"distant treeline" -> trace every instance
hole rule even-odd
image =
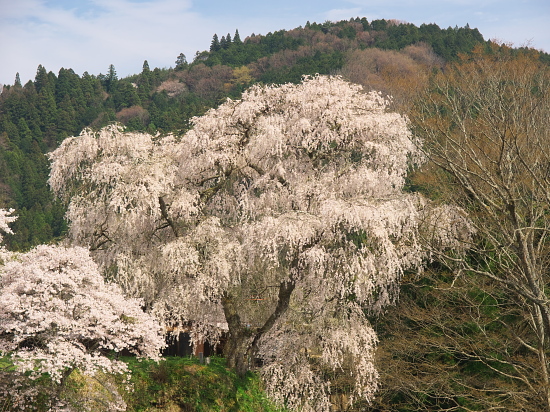
[[[66,229],[63,209],[53,198],[47,186],[49,167],[46,153],[54,149],[66,137],[79,134],[84,127],[99,128],[115,121],[122,123],[129,129],[154,133],[183,132],[189,128],[189,118],[202,114],[228,97],[238,98],[244,89],[256,82],[271,83],[297,82],[306,74],[339,74],[370,87],[384,89],[387,78],[412,74],[471,52],[475,45],[486,43],[480,32],[467,26],[443,29],[434,24],[415,25],[391,20],[373,20],[356,18],[348,21],[317,23],[308,23],[303,27],[260,35],[251,34],[242,41],[238,31],[219,37],[214,34],[210,50],[197,53],[190,64],[184,54],[177,56],[174,67],[169,69],[150,68],[145,60],[141,73],[119,79],[112,64],[106,74],[92,75],[86,72],[81,77],[71,69],[62,68],[57,75],[39,64],[35,79],[22,85],[17,74],[13,85],[4,86],[0,98],[0,207],[15,209],[19,219],[12,225],[16,235],[6,236],[6,244],[13,250],[24,250],[41,243],[47,243],[63,234]],[[371,63],[366,65],[353,63],[365,60]]]

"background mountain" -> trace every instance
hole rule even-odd
[[[479,31],[468,27],[441,29],[435,24],[417,26],[392,20],[368,20],[356,18],[349,21],[313,23],[287,31],[283,30],[265,35],[251,35],[242,40],[238,31],[219,37],[214,34],[210,50],[198,53],[190,64],[182,53],[177,59],[173,69],[151,69],[145,60],[142,73],[119,79],[114,66],[110,66],[106,74],[92,75],[85,72],[81,77],[69,68],[63,68],[56,74],[39,65],[34,80],[22,85],[17,75],[13,85],[4,86],[0,98],[0,205],[17,209],[19,218],[14,225],[15,235],[6,237],[6,244],[13,250],[23,250],[61,235],[65,229],[62,208],[53,200],[46,183],[48,172],[48,160],[44,154],[54,149],[65,137],[78,134],[85,127],[99,128],[117,120],[131,130],[142,130],[151,133],[183,132],[187,129],[189,119],[217,105],[227,97],[238,98],[245,88],[256,82],[273,83],[298,82],[304,74],[340,74],[351,81],[393,94],[399,102],[405,90],[426,79],[429,68],[457,58],[459,53],[469,53],[476,44],[485,42]]]

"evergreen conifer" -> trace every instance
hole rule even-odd
[[[214,34],[210,47],[210,52],[214,52],[220,50],[220,42],[218,38],[217,34]]]

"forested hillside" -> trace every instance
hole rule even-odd
[[[106,68],[108,74],[77,74],[69,68],[63,68],[56,74],[39,65],[34,81],[22,85],[16,76],[15,84],[4,86],[0,98],[0,205],[17,209],[19,218],[14,225],[15,235],[6,236],[6,243],[11,249],[22,250],[60,236],[65,229],[63,208],[54,201],[47,186],[48,162],[43,154],[53,150],[65,137],[78,134],[85,127],[99,128],[115,121],[122,122],[128,129],[162,133],[185,131],[192,116],[203,114],[208,108],[216,106],[227,97],[238,98],[245,88],[257,82],[274,83],[298,82],[306,74],[341,74],[353,81],[385,92],[389,91],[388,80],[410,83],[401,85],[408,89],[414,78],[426,76],[426,67],[456,59],[459,53],[467,53],[484,40],[478,30],[467,27],[442,29],[435,24],[417,26],[394,21],[357,19],[333,23],[308,23],[303,27],[260,35],[251,34],[242,40],[238,31],[222,36],[214,35],[210,50],[198,53],[190,64],[184,54],[177,57],[173,68],[151,68],[145,60],[141,73],[119,80],[114,66]]]
[[[197,52],[191,62],[181,53],[170,68],[150,68],[146,60],[140,73],[119,79],[112,64],[105,74],[78,74],[63,68],[56,74],[39,65],[34,81],[4,86],[0,98],[0,209],[13,208],[18,218],[3,239],[10,250],[22,251],[67,235],[65,212],[74,190],[82,195],[73,204],[71,240],[89,247],[113,277],[127,275],[149,309],[185,319],[189,312],[222,302],[234,336],[247,335],[253,345],[232,341],[235,356],[226,359],[244,377],[249,366],[243,354],[260,353],[262,338],[287,308],[297,282],[287,280],[297,273],[309,273],[319,284],[303,286],[301,308],[278,337],[293,333],[292,346],[305,337],[319,348],[333,336],[359,330],[347,348],[358,357],[340,361],[335,354],[321,367],[316,353],[302,364],[314,365],[322,379],[290,388],[330,403],[348,411],[550,411],[550,303],[548,290],[549,176],[549,54],[487,42],[478,30],[467,26],[443,29],[434,24],[414,25],[397,21],[357,19],[316,24],[261,35],[234,33],[213,36],[209,51]],[[301,82],[304,74],[341,92],[337,105],[349,120],[347,92],[365,112],[380,108],[374,129],[389,111],[408,122],[413,134],[426,141],[423,154],[404,143],[396,150],[396,136],[407,136],[407,127],[399,119],[400,133],[379,132],[381,152],[390,155],[370,170],[365,164],[375,163],[377,152],[359,152],[351,139],[298,143],[309,150],[296,156],[289,141],[270,150],[258,130],[268,124],[283,129],[297,111],[288,110],[295,89],[289,86],[279,94],[263,85]],[[378,277],[376,288],[363,295],[349,286],[358,284],[360,268],[366,261],[380,263],[382,244],[399,244],[398,254],[383,261],[396,264],[377,273],[395,273],[393,279]],[[305,110],[292,133],[300,137],[299,129],[320,131],[319,136],[359,133],[360,126],[335,120],[330,128],[314,115],[322,111],[311,98],[311,110]],[[323,230],[299,214],[330,188],[333,200],[341,196],[340,208],[323,212]],[[373,94],[364,102],[338,81],[323,80],[314,74],[333,75],[393,97],[387,101]],[[179,140],[193,126],[214,142],[207,148],[199,143],[184,159]],[[349,218],[366,204],[360,202],[343,211],[360,190],[376,192],[379,211]],[[238,271],[239,287],[223,288],[225,279],[209,284],[220,273],[218,260]],[[255,301],[270,300],[273,311],[265,328],[249,328],[260,314]],[[366,330],[380,340],[374,357],[358,342]],[[68,138],[87,128],[81,141],[103,140],[95,152]],[[278,226],[255,227],[264,213],[275,219],[297,213]],[[184,296],[173,285],[182,277],[196,280],[196,288]],[[47,183],[51,165],[46,155],[55,151],[53,188],[65,202],[55,200]],[[313,314],[329,310],[332,336]],[[263,367],[276,358],[275,346],[266,345]],[[243,96],[255,111],[253,115],[230,100]],[[282,261],[280,273],[263,266],[266,258]],[[302,265],[290,255],[293,248],[312,259]],[[407,161],[426,159],[421,169],[407,171]],[[203,293],[201,308],[181,303]],[[182,267],[201,267],[212,270],[181,275]],[[380,377],[375,398],[369,398],[374,392],[372,363]],[[440,205],[452,205],[457,213],[434,213]],[[463,224],[468,213],[468,235],[452,232]],[[93,133],[117,121],[125,126],[125,134],[115,127]],[[299,328],[319,321],[315,335]],[[203,203],[202,220],[188,211]],[[191,254],[173,252],[183,245],[198,260],[189,264]],[[94,177],[90,168],[101,163],[105,172]],[[246,323],[231,313],[248,309]],[[350,406],[349,395],[369,392]],[[291,240],[282,246],[271,240],[289,235]],[[297,398],[285,405],[299,409],[303,398]],[[182,276],[162,278],[167,267]],[[129,214],[109,210],[111,200]],[[282,367],[273,371],[272,385],[282,373]],[[313,392],[314,383],[333,392]],[[217,131],[229,129],[237,132],[219,137]],[[273,165],[293,161],[287,170]],[[333,275],[319,282],[319,273]],[[409,199],[426,199],[421,206]],[[242,92],[257,84],[249,95]],[[387,160],[396,154],[402,161]],[[356,222],[367,221],[366,229]]]

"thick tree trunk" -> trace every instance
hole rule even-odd
[[[240,334],[235,331],[230,331],[230,335],[225,350],[225,355],[228,367],[234,369],[238,376],[243,377],[250,369],[252,365],[252,360],[250,357],[251,338],[249,333],[244,333]]]
[[[534,310],[531,313],[533,325],[538,338],[538,355],[541,375],[544,386],[544,395],[546,406],[546,411],[550,411],[550,376],[549,365],[547,356],[549,331],[547,330],[543,312],[541,306],[533,305]]]
[[[244,376],[253,365],[254,358],[258,350],[258,344],[261,337],[271,329],[279,318],[286,312],[290,303],[290,299],[295,287],[295,282],[290,281],[280,283],[277,304],[273,312],[261,327],[257,328],[250,328],[243,325],[238,312],[238,308],[235,301],[231,296],[227,295],[221,300],[229,330],[229,337],[224,352],[229,367],[234,369],[239,376]]]
[[[225,347],[224,352],[229,367],[235,370],[238,376],[244,376],[250,368],[249,350],[252,339],[252,331],[242,324],[235,301],[231,296],[227,295],[221,300],[229,330],[228,340]]]

